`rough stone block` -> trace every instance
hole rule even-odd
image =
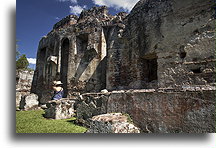
[[[19,107],[20,105],[21,98],[22,96],[20,92],[16,92],[16,107]]]
[[[45,108],[45,115],[43,115],[47,118],[58,119],[66,119],[70,118],[74,116],[75,112],[74,108],[75,100],[72,100],[64,98],[59,100],[54,100],[50,101],[46,104],[47,108],[46,110]]]
[[[88,120],[90,118],[94,116],[107,113],[106,108],[107,104],[107,96],[104,95],[100,96],[94,96],[92,93],[91,95],[85,94],[87,95],[82,95],[78,102],[76,106],[76,110],[78,122],[79,122],[87,126],[89,125]]]
[[[31,94],[21,97],[20,105],[20,109],[25,110],[31,110],[39,108],[38,107],[39,102],[38,101],[38,96],[35,94]]]
[[[87,133],[140,133],[140,132],[139,128],[138,128],[129,121],[127,116],[120,113],[111,113],[109,114],[104,114],[92,117],[90,120],[90,127]]]

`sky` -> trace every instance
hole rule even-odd
[[[72,14],[79,16],[79,15],[83,9],[89,9],[95,6],[101,6],[106,5],[109,9],[109,13],[113,15],[119,12],[124,11],[129,13],[133,7],[139,0],[16,0],[16,38],[18,47],[18,51],[22,54],[26,54],[26,56],[30,64],[29,68],[35,68],[37,51],[38,46],[40,39],[52,30],[53,25],[59,21],[66,16]]]

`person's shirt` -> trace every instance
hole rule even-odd
[[[58,100],[62,98],[63,98],[64,92],[62,87],[59,91],[54,91],[54,96],[53,94],[52,100]]]

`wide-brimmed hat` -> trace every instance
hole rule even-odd
[[[60,81],[53,81],[53,85],[61,85],[64,84]]]

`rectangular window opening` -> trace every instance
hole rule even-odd
[[[87,48],[88,44],[88,35],[86,32],[85,34],[81,34],[77,36],[76,41],[76,45],[78,54],[81,53],[85,52]]]

